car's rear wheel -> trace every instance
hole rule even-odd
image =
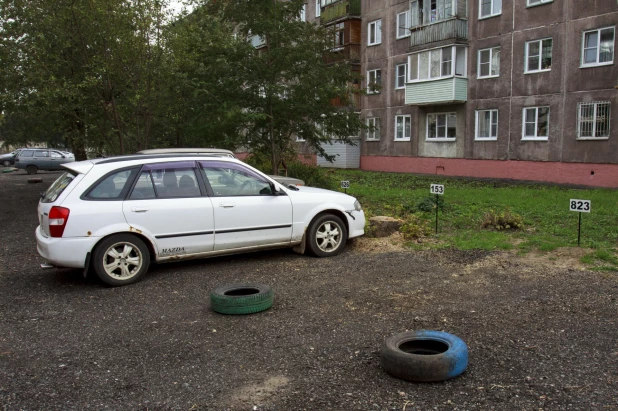
[[[9,167],[11,164],[12,163],[8,160],[4,160],[3,162],[3,166],[5,167]]]
[[[32,175],[37,174],[38,170],[38,168],[36,166],[32,165],[28,165],[26,168],[26,172],[30,175]]]
[[[339,254],[344,248],[347,238],[347,230],[345,225],[340,218],[332,214],[324,214],[315,218],[311,224],[308,231],[308,247],[312,254],[318,257],[327,257]]]
[[[139,281],[148,269],[150,262],[150,254],[148,249],[144,242],[139,238],[130,234],[118,234],[107,238],[100,242],[95,249],[93,255],[93,267],[98,277],[105,283],[111,286],[119,286],[131,284]]]

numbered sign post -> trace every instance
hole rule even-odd
[[[430,189],[430,193],[436,195],[436,229],[435,227],[436,235],[438,232],[438,219],[439,199],[439,195],[443,195],[444,193],[444,185],[432,184],[431,183]]]
[[[578,246],[580,246],[581,228],[582,212],[591,213],[591,201],[589,200],[571,199],[569,202],[569,211],[579,212],[578,233]]]
[[[342,187],[347,195],[347,190],[350,186],[350,185],[349,181],[341,181],[341,189]]]

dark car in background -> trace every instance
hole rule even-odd
[[[72,153],[55,149],[39,148],[35,149],[22,149],[15,159],[15,167],[21,169],[25,169],[28,174],[35,174],[40,170],[45,170],[49,171],[58,170],[64,170],[60,165],[76,161],[75,157]]]
[[[8,167],[14,165],[15,161],[15,159],[20,152],[24,148],[20,148],[13,151],[13,152],[1,155],[0,156],[0,164],[5,167]]]

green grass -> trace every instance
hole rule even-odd
[[[568,202],[574,198],[591,200],[592,213],[582,213],[581,246],[597,250],[593,261],[603,261],[602,267],[618,267],[615,250],[618,245],[618,191],[608,189],[577,189],[538,184],[518,184],[499,181],[486,181],[434,176],[416,176],[408,174],[329,169],[324,171],[330,180],[350,180],[348,193],[358,198],[368,215],[385,215],[403,218],[412,212],[435,227],[435,211],[426,212],[418,211],[418,204],[429,196],[430,183],[445,184],[444,207],[439,214],[440,233],[438,239],[448,245],[461,249],[501,249],[518,248],[523,252],[534,250],[551,251],[560,247],[577,247],[578,213],[569,211]],[[523,230],[510,230],[500,231],[481,228],[484,217],[490,210],[500,213],[508,210],[522,217],[524,225]],[[601,249],[610,254],[602,254]]]

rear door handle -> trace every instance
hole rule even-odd
[[[235,203],[220,203],[219,206],[225,208],[231,208],[235,207]]]
[[[131,207],[131,211],[138,213],[143,212],[145,212],[149,210],[149,208],[147,207]]]

